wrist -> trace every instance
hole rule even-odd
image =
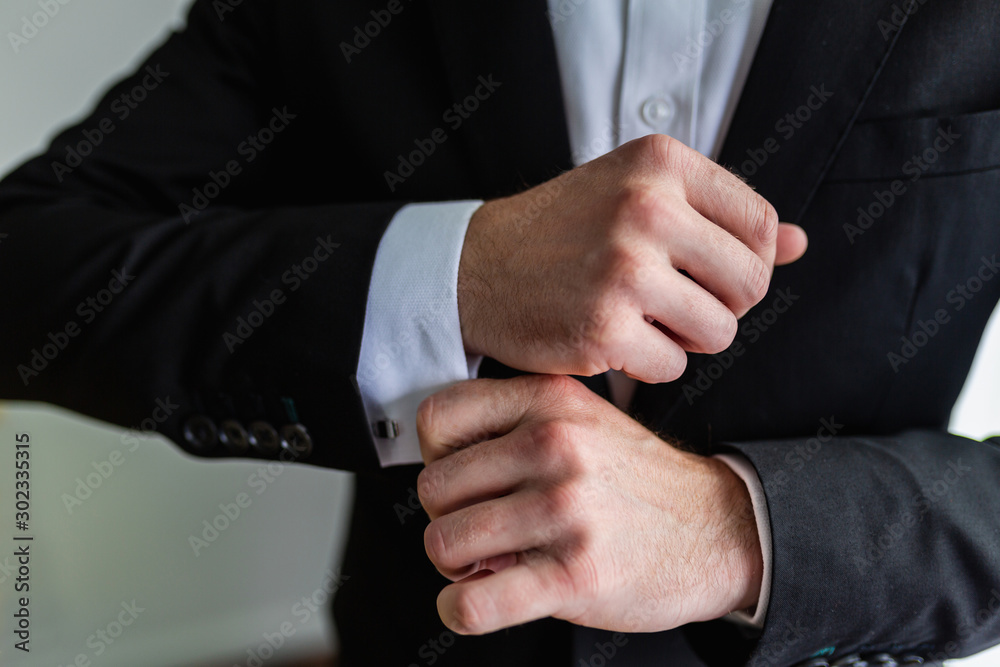
[[[494,224],[496,202],[486,202],[476,210],[470,219],[462,247],[457,280],[457,297],[460,327],[464,347],[466,354],[489,356],[486,344],[481,333],[483,329],[482,322],[483,303],[488,302],[491,289],[489,279],[484,274],[484,266],[481,249],[488,246],[488,231]]]
[[[723,523],[719,547],[726,570],[719,579],[728,583],[726,612],[738,610],[753,610],[759,601],[763,579],[763,557],[754,509],[749,491],[744,481],[726,464],[716,459],[705,459],[716,481],[714,486],[716,499],[721,512],[719,516]]]

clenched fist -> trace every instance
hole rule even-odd
[[[521,370],[543,373],[593,375],[615,368],[647,383],[675,380],[686,366],[686,352],[717,353],[727,348],[737,332],[737,320],[765,295],[774,265],[794,261],[806,250],[805,232],[793,225],[780,224],[774,208],[736,176],[680,142],[664,135],[652,135],[630,142],[535,189],[484,204],[471,219],[460,260],[457,301],[466,352],[482,354]]]
[[[551,615],[584,626],[627,632],[652,632],[715,618],[757,604],[763,578],[763,559],[752,503],[745,484],[724,462],[677,450],[574,379],[561,376],[533,375],[504,380],[470,380],[426,398],[418,414],[421,450],[427,466],[418,477],[419,498],[432,520],[425,532],[426,553],[440,572],[452,581],[438,597],[438,610],[446,625],[459,633],[481,634]]]

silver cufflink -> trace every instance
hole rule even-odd
[[[399,433],[398,423],[394,420],[387,419],[383,419],[373,423],[372,426],[373,432],[376,437],[390,439],[398,437]]]

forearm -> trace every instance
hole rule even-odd
[[[1,352],[7,372],[0,384],[5,399],[47,401],[127,427],[157,430],[196,454],[278,457],[280,451],[214,442],[199,445],[185,436],[185,425],[191,417],[206,416],[219,430],[228,419],[248,430],[254,421],[269,424],[278,432],[288,424],[304,424],[314,441],[309,463],[354,469],[375,459],[354,381],[368,279],[380,234],[398,205],[337,206],[259,211],[212,210],[195,225],[185,225],[180,218],[124,213],[91,204],[61,202],[4,207],[0,216],[6,234],[1,270],[3,283],[27,288],[3,290],[0,307],[18,320],[18,327],[7,327]],[[165,414],[157,399],[176,406]]]

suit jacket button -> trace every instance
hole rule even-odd
[[[250,432],[249,436],[250,446],[260,454],[269,457],[274,457],[280,450],[280,443],[278,433],[272,425],[267,422],[261,421],[255,421],[250,424]]]
[[[225,420],[220,424],[221,430],[220,429],[219,439],[229,454],[241,455],[246,453],[249,447],[249,438],[247,433],[241,423],[235,420]]]
[[[313,445],[311,437],[304,426],[300,424],[288,424],[283,427],[281,433],[281,446],[295,458],[306,458],[311,454]]]
[[[218,438],[218,431],[214,422],[206,416],[202,415],[194,415],[186,420],[183,427],[183,436],[190,450],[197,453],[204,453],[209,451],[214,448]]]

